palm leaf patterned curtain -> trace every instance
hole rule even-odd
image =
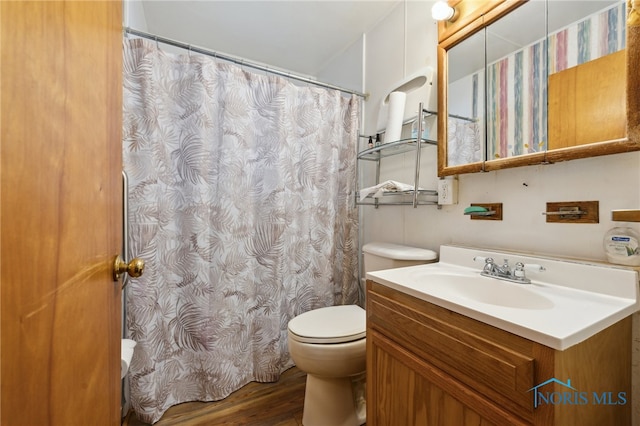
[[[358,132],[359,100],[331,90],[297,86],[277,76],[247,72],[240,67],[198,55],[174,55],[159,50],[153,41],[125,39],[123,153],[124,167],[129,177],[129,242],[132,253],[146,260],[145,275],[131,280],[126,293],[128,337],[138,342],[130,370],[131,403],[141,421],[156,422],[168,407],[186,401],[220,400],[250,381],[274,381],[292,364],[287,349],[287,323],[291,318],[312,308],[358,302],[357,263],[357,211],[355,205],[355,160]]]

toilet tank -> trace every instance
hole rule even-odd
[[[364,245],[362,249],[363,251],[364,273],[373,271],[403,267],[435,262],[437,259],[437,253],[431,250],[413,247],[390,243],[372,242]]]

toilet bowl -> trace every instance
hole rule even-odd
[[[307,374],[302,424],[305,426],[357,426],[366,423],[365,384],[364,375],[366,368],[366,312],[358,305],[339,305],[311,310],[295,317],[288,323],[288,344],[291,357],[298,368]],[[365,271],[380,270],[432,262],[438,258],[434,251],[386,243],[371,243],[363,246]]]
[[[288,342],[290,355],[298,368],[307,373],[303,417],[302,422],[304,426],[328,425],[343,426],[355,426],[364,423],[365,413],[364,407],[357,407],[358,403],[354,397],[352,378],[364,374],[366,367],[366,318],[365,311],[357,305],[343,305],[315,309],[299,315],[291,320],[288,327]],[[364,402],[363,397],[360,406]]]

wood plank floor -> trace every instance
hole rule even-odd
[[[248,425],[271,426],[301,426],[304,397],[306,374],[294,367],[282,373],[280,380],[274,383],[259,383],[253,382],[240,389],[221,401],[205,403],[201,402],[184,403],[170,408],[159,421],[153,424],[159,426],[179,425],[184,426],[211,425]],[[148,424],[139,421],[131,412],[123,421],[123,426],[147,426]]]

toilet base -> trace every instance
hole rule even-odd
[[[304,426],[358,426],[364,424],[366,420],[364,401],[355,402],[352,378],[326,378],[307,374],[304,405],[302,422]]]

